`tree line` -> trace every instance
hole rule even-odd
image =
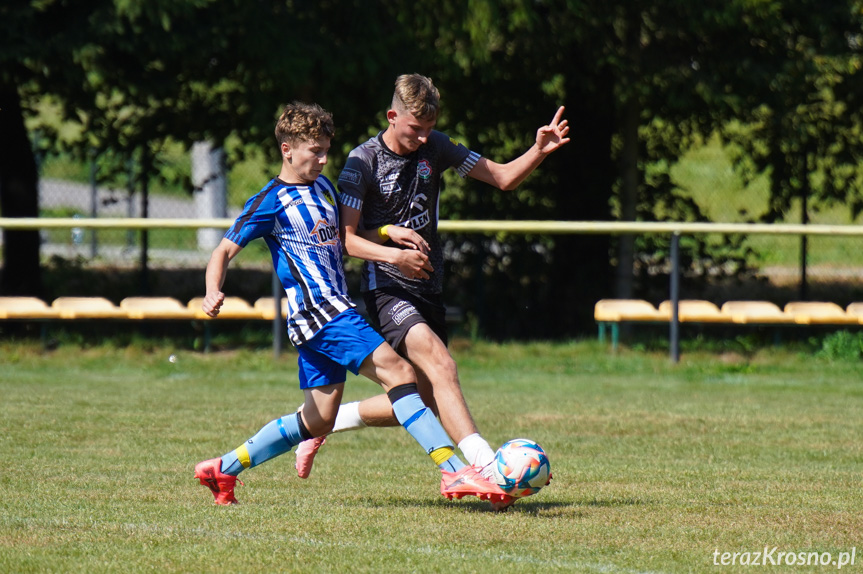
[[[396,75],[415,71],[434,78],[444,101],[439,127],[486,156],[501,162],[522,152],[559,105],[566,105],[572,140],[514,192],[498,192],[476,182],[447,179],[441,217],[461,219],[654,220],[660,211],[669,220],[706,221],[696,204],[671,182],[668,170],[693,145],[719,134],[745,182],[769,173],[771,200],[757,219],[775,222],[794,200],[814,205],[847,204],[855,215],[863,209],[863,174],[861,170],[861,59],[863,4],[857,0],[818,2],[811,0],[495,0],[322,0],[318,2],[222,0],[86,0],[82,2],[12,0],[0,6],[0,212],[5,217],[38,215],[37,177],[32,136],[26,126],[46,100],[56,105],[62,119],[79,125],[79,136],[70,140],[43,124],[39,143],[75,154],[110,151],[119,158],[151,157],[165,140],[221,142],[232,136],[273,153],[272,126],[281,106],[294,99],[318,102],[334,114],[338,127],[331,160],[339,166],[347,151],[380,128]],[[502,337],[569,335],[591,327],[593,302],[605,296],[630,296],[639,290],[641,254],[663,254],[666,240],[608,236],[496,237],[448,235],[448,300],[470,310],[482,331]],[[2,293],[37,294],[41,291],[38,232],[4,231]],[[740,241],[733,239],[714,244],[695,242],[685,248],[684,261],[718,265],[741,261]]]

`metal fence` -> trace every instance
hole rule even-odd
[[[210,219],[222,217],[230,221],[239,214],[243,202],[268,177],[266,161],[236,163],[222,176],[211,167],[223,163],[225,158],[212,156],[214,150],[197,148],[192,153],[207,154],[210,162],[192,162],[188,153],[185,160],[174,160],[173,171],[184,172],[190,188],[167,190],[152,186],[146,193],[139,185],[121,181],[111,184],[98,177],[94,164],[79,171],[77,178],[63,178],[44,170],[39,184],[40,204],[43,218],[64,217],[130,219],[145,216],[152,219]],[[863,248],[854,236],[812,233],[816,226],[839,223],[855,229],[857,223],[842,205],[806,214],[810,225],[794,233],[767,233],[743,226],[739,231],[746,234],[745,245],[751,252],[749,261],[766,289],[781,289],[799,299],[806,299],[813,293],[859,289],[863,282]],[[42,253],[47,260],[85,267],[113,268],[119,270],[140,268],[143,254],[151,269],[202,269],[225,227],[210,229],[186,227],[150,227],[146,233],[119,225],[113,228],[69,227],[42,228]],[[695,165],[711,165],[712,169],[673,175],[681,187],[713,221],[728,224],[750,221],[758,215],[752,207],[767,204],[766,185],[754,185],[741,189],[729,165],[716,157],[704,159],[695,157]],[[263,247],[251,246],[240,265],[268,270],[269,258]],[[225,198],[220,212],[213,209],[213,187],[223,186]],[[798,208],[785,215],[788,222],[800,221],[803,217]],[[477,231],[495,231],[494,225],[485,225]],[[195,165],[211,166],[196,173]],[[170,160],[162,158],[159,163],[164,167]]]
[[[140,192],[119,189],[101,188],[88,184],[46,178],[39,184],[40,206],[43,213],[55,216],[97,218],[140,218],[145,210]],[[138,263],[143,246],[141,234],[131,230],[74,227],[70,229],[46,229],[42,231],[42,256],[84,260],[90,264],[126,266],[131,262]],[[148,234],[148,258],[151,265],[157,267],[201,266],[206,264],[208,257],[224,231],[218,231],[218,238],[213,238],[212,234],[186,229],[152,229]],[[152,193],[147,196],[147,217],[157,219],[195,219],[201,216],[193,194],[186,197]],[[227,217],[236,217],[240,212],[240,206],[229,206],[226,212]]]

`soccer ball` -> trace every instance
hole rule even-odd
[[[511,440],[505,443],[497,450],[492,466],[492,470],[495,481],[500,488],[509,495],[517,498],[535,494],[548,483],[551,475],[550,462],[544,450],[535,442],[529,439],[520,438]]]

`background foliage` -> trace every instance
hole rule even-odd
[[[491,159],[505,162],[525,150],[558,105],[566,104],[574,141],[551,157],[514,193],[495,192],[476,182],[448,178],[441,216],[455,219],[674,220],[703,221],[711,218],[670,175],[682,156],[716,137],[729,146],[734,168],[746,184],[768,177],[769,195],[764,206],[747,214],[752,221],[780,221],[796,208],[801,217],[836,204],[849,205],[852,218],[863,209],[863,177],[860,172],[861,6],[857,0],[822,3],[811,0],[658,1],[533,0],[250,2],[235,0],[179,0],[170,2],[15,0],[0,7],[0,128],[0,210],[4,216],[38,215],[33,148],[60,148],[78,156],[99,155],[101,178],[184,180],[158,161],[166,147],[207,139],[227,146],[232,163],[260,153],[273,161],[272,125],[281,105],[292,99],[315,100],[334,113],[339,131],[330,164],[339,166],[348,150],[378,130],[397,74],[416,71],[431,76],[443,92],[444,108],[439,127]],[[449,300],[470,309],[485,332],[501,336],[560,336],[590,325],[593,301],[610,295],[625,296],[648,289],[667,261],[663,240],[578,236],[550,238],[450,236]],[[750,256],[744,237],[692,241],[684,245],[688,280],[696,284],[745,273]],[[34,232],[6,232],[2,289],[6,293],[40,293],[39,238]],[[38,123],[48,107],[57,121]],[[130,158],[141,168],[130,173]]]

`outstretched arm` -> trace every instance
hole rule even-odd
[[[409,249],[400,249],[383,245],[385,238],[380,235],[379,230],[358,230],[360,211],[340,204],[340,233],[345,250],[348,255],[369,261],[384,262],[395,265],[405,277],[429,279],[428,271],[434,271],[427,256],[428,244],[413,230],[392,225],[385,227],[390,231],[389,238],[398,244],[410,247]]]
[[[223,238],[220,243],[214,250],[208,263],[205,274],[206,295],[202,304],[202,308],[209,317],[216,317],[225,298],[225,294],[221,290],[226,274],[229,263],[243,248],[227,238]]]
[[[565,108],[561,106],[550,123],[538,129],[535,144],[522,155],[508,163],[500,164],[482,157],[467,175],[503,190],[510,190],[515,188],[542,163],[546,156],[570,141],[567,136],[569,131],[568,120],[561,120]]]

